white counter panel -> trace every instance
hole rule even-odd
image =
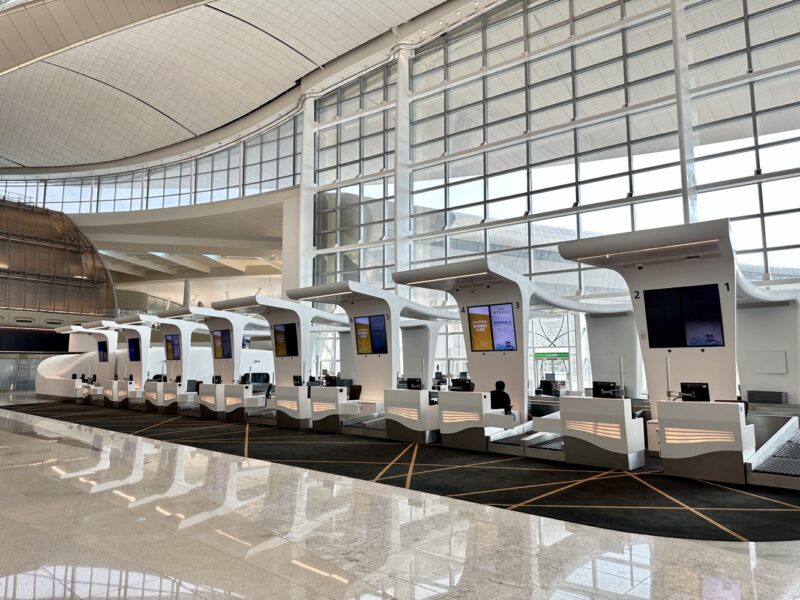
[[[645,447],[643,420],[632,418],[630,398],[601,398],[570,396],[562,396],[559,401],[562,428],[563,434],[583,440],[608,451],[624,454],[644,451]]]
[[[311,400],[312,420],[318,420],[331,415],[342,414],[343,405],[347,403],[347,389],[343,387],[327,386],[316,386],[311,388]]]
[[[687,458],[714,452],[727,451],[742,452],[745,459],[755,452],[755,437],[753,425],[746,425],[745,418],[744,405],[740,403],[716,402],[677,402],[659,401],[658,406],[658,424],[660,451],[662,458]]]
[[[448,391],[439,393],[439,406],[441,418],[441,425],[440,429],[442,434],[456,433],[469,428],[478,427],[484,427],[484,414],[489,412],[491,404],[489,394],[480,392],[455,392]]]
[[[296,419],[303,420],[311,419],[311,402],[308,396],[308,388],[304,386],[277,386],[275,389],[275,396],[274,400],[276,409]]]
[[[393,420],[415,431],[425,431],[436,430],[440,428],[439,406],[435,405],[431,406],[429,402],[429,394],[428,390],[386,389],[384,393],[385,414],[387,419]]]

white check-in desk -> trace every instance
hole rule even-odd
[[[103,389],[103,394],[106,406],[126,408],[130,397],[138,397],[135,393],[135,384],[127,380],[106,380],[99,382]]]
[[[276,386],[274,395],[274,399],[276,411],[276,423],[278,427],[300,429],[311,428],[311,401],[309,397],[308,387],[304,386]]]
[[[328,386],[315,386],[310,388],[312,420],[312,428],[316,431],[335,433],[340,433],[342,421],[358,416],[360,409],[360,401],[348,401],[348,391],[346,387]]]
[[[196,399],[196,393],[187,393],[185,382],[165,382],[149,381],[145,383],[144,392],[144,397],[148,411],[156,411],[163,414],[178,414],[178,407],[192,404]]]
[[[265,396],[252,396],[252,386],[248,384],[200,384],[198,398],[201,419],[222,420],[244,422],[246,418],[247,409],[265,407]]]
[[[754,426],[745,424],[745,404],[733,402],[708,402],[658,401],[658,424],[659,452],[663,459],[664,474],[733,483],[745,484],[745,462],[755,451],[755,437]]]
[[[513,415],[505,415],[502,409],[491,409],[490,393],[480,392],[465,392],[443,391],[438,394],[441,420],[440,432],[443,446],[472,450],[486,451],[491,436],[513,428],[518,424]]]
[[[440,440],[440,414],[438,404],[430,405],[430,392],[426,390],[388,389],[384,391],[384,399],[387,439],[420,443],[432,443]]]
[[[565,461],[569,463],[631,470],[643,467],[645,460],[645,438],[644,419],[632,417],[631,399],[627,398],[601,398],[574,396],[562,396],[559,401],[560,407],[560,421]],[[544,418],[535,420],[534,429],[537,423],[548,420]]]

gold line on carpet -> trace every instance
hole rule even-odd
[[[454,498],[473,495],[521,490],[541,487],[562,485],[572,483],[581,483],[587,480],[584,478],[579,478],[581,479],[564,480],[560,481],[546,482],[501,488],[464,492],[453,494],[449,494],[448,497],[454,497]],[[616,477],[623,477],[626,475],[623,474],[605,478],[602,479],[610,479]]]
[[[414,447],[406,478],[405,489],[410,489],[412,477],[418,451],[419,447],[418,442]]]
[[[373,482],[378,481],[384,474],[386,472],[410,449],[415,445],[410,443],[390,462],[372,479]]]
[[[694,514],[727,533],[739,541],[745,542],[749,541],[747,539],[699,511],[699,510],[693,508],[650,483],[640,478],[632,473],[628,473],[630,477],[635,479],[652,490],[660,494],[675,503],[686,508]]]
[[[441,468],[424,471],[416,473],[418,476],[462,468],[470,468],[475,466],[520,459],[524,457],[510,457],[508,458],[500,459],[471,464],[445,466]],[[380,480],[384,481],[397,478],[405,477],[405,475],[394,475],[385,477]]]
[[[244,458],[248,458],[249,446],[249,438],[250,426],[248,422],[245,426],[244,446],[243,455]]]
[[[718,483],[705,480],[696,480],[703,483],[749,496],[790,507],[796,509],[800,509],[800,506],[754,493],[734,488]]]
[[[158,426],[175,420],[181,418],[179,415],[170,419],[156,423],[150,426],[130,433],[129,435],[137,435],[145,431],[147,431]]]
[[[615,472],[616,468],[611,470],[600,472],[591,477],[576,481],[567,485],[554,490],[549,491],[509,507],[510,510],[514,510],[523,506],[526,506],[535,501],[574,487],[582,484],[583,483],[597,479],[609,473]]]

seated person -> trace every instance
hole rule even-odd
[[[513,414],[511,410],[511,403],[509,395],[505,391],[505,385],[504,381],[496,381],[495,388],[491,393],[491,409],[503,409],[505,414],[509,415]]]

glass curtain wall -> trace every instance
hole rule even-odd
[[[8,177],[0,178],[0,197],[67,213],[115,212],[164,208],[219,201],[268,192],[299,184],[301,159],[302,113],[229,147],[188,160],[171,164],[104,176],[73,178],[49,178],[18,180]]]
[[[592,295],[610,300],[626,291],[623,281],[612,271],[582,267],[559,257],[557,243],[568,240],[666,226],[725,217],[730,218],[739,262],[748,278],[794,281],[800,274],[800,245],[793,233],[800,224],[800,200],[794,191],[800,179],[800,70],[794,62],[800,48],[800,2],[774,0],[710,0],[686,2],[675,16],[666,0],[512,0],[415,50],[410,65],[409,121],[394,125],[410,134],[409,168],[393,173],[396,180],[408,179],[411,194],[409,224],[409,257],[373,251],[380,242],[333,215],[343,206],[341,191],[354,198],[362,170],[343,170],[329,126],[321,124],[317,133],[329,141],[315,146],[318,159],[336,180],[317,179],[315,279],[319,282],[344,278],[379,283],[379,268],[384,267],[384,287],[394,287],[387,275],[396,263],[422,267],[488,255],[553,292],[564,296]],[[453,374],[461,370],[466,355],[458,326],[448,326],[437,344],[437,361]],[[348,83],[317,103],[318,114],[345,99],[355,107],[356,83]],[[398,290],[421,302],[446,305],[447,297],[423,290]],[[573,324],[570,337],[572,375],[586,366],[576,364],[576,337]],[[684,101],[681,122],[677,105],[679,90]],[[686,33],[674,48],[673,30]],[[546,331],[550,324],[533,323],[534,331]],[[347,140],[355,149],[366,137]],[[355,164],[356,151],[348,150],[349,164]],[[683,60],[676,78],[675,56]]]

